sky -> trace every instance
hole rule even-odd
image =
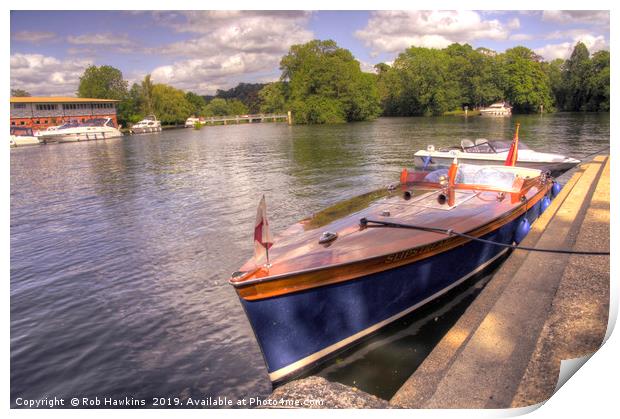
[[[259,83],[275,81],[280,77],[279,62],[293,44],[303,43],[313,39],[333,39],[341,47],[349,49],[360,62],[363,71],[373,71],[373,65],[382,62],[391,63],[402,51],[411,46],[442,48],[454,42],[468,43],[474,47],[486,47],[499,52],[518,45],[529,47],[545,59],[568,58],[576,42],[583,41],[591,52],[609,48],[609,11],[464,11],[435,10],[379,11],[10,11],[11,37],[10,78],[12,89],[25,89],[33,95],[75,95],[81,74],[88,65],[111,65],[121,70],[125,79],[131,83],[140,81],[148,73],[156,83],[164,83],[200,94],[214,94],[216,90],[234,87],[240,82]]]

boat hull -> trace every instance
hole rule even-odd
[[[360,277],[352,280],[259,300],[240,299],[252,326],[266,363],[271,381],[277,383],[289,380],[324,361],[392,322],[410,313],[485,269],[506,252],[506,248],[474,241],[469,242],[409,264]],[[513,219],[482,237],[506,244],[513,242],[516,228],[525,216],[532,222],[540,215],[540,199],[525,214]]]

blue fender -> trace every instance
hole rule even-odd
[[[531,225],[527,217],[523,217],[522,219],[517,226],[514,236],[514,241],[518,244],[525,238],[531,229]]]

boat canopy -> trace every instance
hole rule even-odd
[[[540,171],[536,169],[532,169],[515,167],[493,166],[485,166],[466,164],[459,164],[457,170],[454,182],[455,189],[485,190],[489,190],[511,192],[516,192],[520,190],[525,180],[534,178],[540,175]],[[449,169],[442,168],[427,173],[423,172],[411,173],[406,182],[412,181],[421,185],[427,184],[440,186],[446,184],[449,174]]]
[[[15,126],[10,128],[10,135],[21,136],[33,136],[33,132],[32,128],[28,127],[21,127]]]

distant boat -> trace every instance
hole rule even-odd
[[[161,122],[157,120],[154,115],[149,115],[142,120],[135,124],[130,128],[130,132],[133,134],[160,132],[162,131]]]
[[[436,298],[488,267],[509,249],[449,233],[457,232],[503,244],[519,242],[529,230],[529,226],[548,205],[554,182],[538,170],[508,166],[455,165],[432,172],[403,172],[400,185],[365,195],[334,206],[292,226],[273,240],[260,240],[268,224],[257,214],[254,244],[266,242],[269,258],[265,265],[251,258],[229,280],[236,290],[262,352],[271,381],[275,383],[287,381]]]
[[[204,122],[204,120],[201,121],[201,119],[194,117],[189,117],[185,122],[185,127],[187,128],[191,128],[195,127],[196,124]]]
[[[449,166],[455,157],[461,162],[471,164],[493,165],[502,164],[506,159],[511,145],[511,141],[490,141],[486,139],[477,139],[473,142],[467,139],[463,139],[460,146],[453,146],[436,150],[433,145],[429,145],[426,150],[420,150],[415,153],[414,160],[417,167],[434,168],[440,166]],[[553,176],[558,176],[581,162],[579,160],[559,154],[543,153],[532,150],[520,141],[518,147],[518,159],[516,165],[520,167],[526,167],[550,171]]]
[[[488,107],[480,109],[481,116],[510,116],[512,108],[504,102],[500,102],[492,104]]]
[[[36,145],[41,144],[39,140],[34,134],[32,128],[29,127],[13,126],[10,129],[10,145],[13,147],[29,145]]]
[[[122,132],[114,126],[114,121],[110,118],[97,118],[80,122],[70,122],[57,127],[52,127],[38,133],[39,140],[44,143],[57,142],[71,142],[95,140],[114,138],[123,136]]]

